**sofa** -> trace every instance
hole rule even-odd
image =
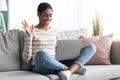
[[[32,65],[29,63],[24,63],[21,56],[23,49],[24,43],[23,45],[24,39],[24,31],[17,29],[13,29],[6,32],[4,32],[0,31],[0,80],[61,80],[59,76],[56,74],[41,75],[41,74],[34,73],[30,70],[32,70]],[[120,79],[120,40],[113,40],[112,45],[110,51],[110,59],[112,64],[108,65],[85,65],[87,71],[84,75],[76,73],[72,74],[70,78],[70,80],[120,80],[119,77]],[[58,42],[71,39],[75,40],[81,35],[83,35],[87,36],[86,31],[85,29],[81,29],[76,31],[63,32],[59,32],[61,38]],[[66,34],[72,34],[73,36],[70,35],[66,37]],[[64,45],[67,46],[66,48],[70,46]],[[73,38],[74,35],[74,39]],[[67,48],[66,50],[68,50]]]

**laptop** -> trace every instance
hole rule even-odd
[[[58,40],[57,42],[56,53],[55,58],[58,60],[66,60],[73,59],[77,58],[80,54],[81,47],[82,39],[71,39],[67,40]]]

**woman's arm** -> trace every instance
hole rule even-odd
[[[32,42],[33,36],[30,36],[26,33],[25,32],[24,39],[24,47],[22,55],[23,61],[27,63],[29,62],[32,56]]]
[[[24,47],[22,55],[23,61],[27,63],[29,62],[32,56],[32,41],[34,32],[34,28],[33,24],[31,28],[25,20],[24,21],[23,23],[22,21],[23,27],[23,29],[26,31],[24,37]]]

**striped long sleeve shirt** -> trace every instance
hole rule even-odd
[[[42,30],[35,28],[34,31],[34,36],[29,36],[26,32],[24,38],[25,40],[24,45],[24,49],[22,55],[23,61],[27,63],[31,60],[33,65],[34,65],[34,60],[36,52],[41,51],[39,50],[44,50],[48,52],[50,55],[55,56],[55,51],[57,36],[57,31],[56,33],[55,29],[50,28],[48,31]]]

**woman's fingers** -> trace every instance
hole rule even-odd
[[[24,23],[25,22],[22,22],[23,26],[21,26],[25,28],[26,27]]]
[[[33,25],[30,27],[25,19],[22,23],[24,25],[22,26],[25,31],[31,36],[33,36],[34,30],[34,26]]]
[[[24,26],[21,27],[25,30],[26,30]]]
[[[24,24],[27,26],[29,26],[26,20],[24,20]]]
[[[33,36],[34,34],[34,27],[32,23],[31,32]]]
[[[34,30],[34,27],[32,23],[32,30]]]
[[[25,19],[23,23],[22,21],[22,23],[25,28],[28,27],[29,27],[29,26],[26,20]]]

